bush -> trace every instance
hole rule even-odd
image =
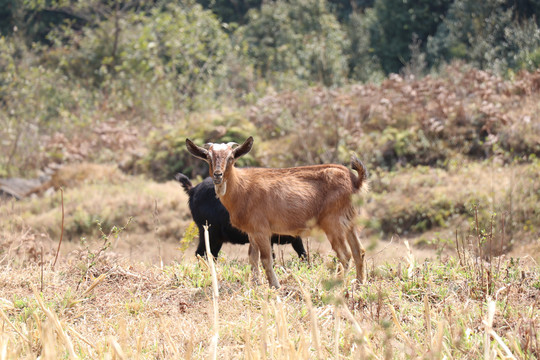
[[[334,162],[348,163],[350,150],[358,152],[370,167],[392,168],[410,165],[426,165],[446,167],[451,160],[458,158],[485,159],[495,156],[506,162],[529,160],[530,155],[540,156],[538,117],[534,112],[536,95],[540,89],[540,73],[520,73],[511,82],[493,74],[456,63],[443,69],[440,75],[407,80],[395,74],[378,86],[359,84],[334,90],[311,88],[301,91],[291,91],[263,97],[249,109],[249,118],[266,142],[259,153],[261,162],[266,166],[288,166]],[[283,149],[277,156],[275,149]]]
[[[99,21],[92,27],[85,27],[82,32],[76,32],[67,26],[57,29],[49,37],[54,44],[52,51],[46,57],[47,64],[52,67],[58,66],[71,78],[107,92],[110,102],[116,103],[120,110],[138,109],[148,112],[159,113],[165,110],[174,111],[181,105],[190,108],[198,108],[205,101],[214,99],[218,89],[224,88],[226,69],[225,62],[232,49],[228,37],[215,17],[210,11],[205,11],[197,4],[178,5],[171,3],[155,7],[147,12],[128,12],[119,17],[109,16]]]
[[[474,221],[477,213],[479,224],[489,224],[493,221],[494,231],[500,234],[503,230],[502,220],[504,216],[504,230],[508,239],[523,232],[528,233],[527,237],[534,237],[540,225],[536,203],[540,197],[540,182],[535,174],[540,163],[535,159],[531,164],[496,167],[494,162],[474,163],[458,161],[459,165],[451,165],[448,170],[436,169],[421,166],[404,168],[398,171],[388,172],[378,168],[370,173],[370,194],[372,199],[365,204],[367,226],[368,232],[379,232],[389,237],[394,234],[407,235],[425,232],[432,229],[447,230],[451,237],[456,230],[466,230]]]
[[[319,83],[327,86],[342,83],[346,77],[347,71],[344,53],[349,44],[345,34],[335,16],[328,11],[326,0],[301,0],[290,2],[281,1],[264,3],[260,10],[251,9],[248,15],[248,23],[237,31],[237,35],[248,46],[247,54],[252,60],[256,69],[268,82],[280,86],[298,80],[311,83]]]
[[[173,126],[154,131],[147,140],[148,151],[141,159],[134,161],[131,167],[131,172],[144,174],[158,181],[167,181],[172,179],[176,173],[181,172],[191,177],[199,176],[208,177],[208,169],[206,163],[193,157],[185,148],[185,141],[187,137],[199,145],[209,142],[233,142],[242,143],[251,135],[257,134],[254,126],[249,123],[239,113],[217,113],[201,115],[195,114]],[[252,152],[238,161],[239,166],[256,165],[256,155]]]
[[[58,69],[51,69],[40,64],[40,58],[17,37],[0,38],[0,139],[0,177],[7,176],[19,176],[42,165],[46,137],[57,131],[67,134],[75,128],[88,126],[91,116],[86,106],[96,100],[89,90],[83,87],[73,86],[72,82]]]
[[[369,28],[373,26],[373,23],[377,20],[372,9],[367,9],[363,14],[356,13],[352,13],[345,24],[345,28],[347,36],[350,41],[350,46],[345,51],[348,61],[348,79],[357,80],[365,82],[370,81],[382,81],[384,74],[378,58],[375,53],[374,49],[371,45]]]
[[[382,66],[386,73],[397,73],[410,59],[411,53],[409,47],[415,35],[424,50],[428,36],[434,34],[452,2],[451,0],[428,0],[414,1],[392,0],[376,0],[374,4],[375,21],[370,23],[370,37],[371,45],[381,62]]]
[[[525,17],[516,22],[519,9],[513,2],[509,4],[503,0],[492,0],[480,2],[472,0],[456,0],[450,7],[447,16],[437,30],[436,34],[428,40],[428,51],[430,58],[438,61],[445,59],[459,58],[471,63],[483,69],[490,69],[500,72],[504,72],[509,68],[516,68],[521,66],[529,54],[535,51],[540,45],[540,32],[533,13],[527,13],[529,20]]]

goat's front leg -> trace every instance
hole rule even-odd
[[[271,234],[257,234],[250,238],[250,243],[253,241],[259,248],[260,257],[262,264],[267,276],[270,286],[275,288],[279,288],[280,286],[278,279],[274,272],[273,268],[272,247],[270,237],[271,239]]]
[[[249,257],[249,261],[252,269],[252,280],[255,284],[259,284],[259,249],[254,241],[252,241],[250,236],[250,241],[248,253]]]

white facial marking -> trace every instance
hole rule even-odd
[[[226,150],[230,147],[226,144],[213,144],[212,146],[212,150],[219,151]]]

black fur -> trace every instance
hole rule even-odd
[[[194,187],[188,177],[180,173],[174,176],[180,183],[189,197],[189,206],[194,221],[198,227],[199,231],[199,243],[196,251],[196,255],[205,256],[206,251],[203,234],[204,230],[203,226],[207,223],[210,225],[208,229],[209,233],[210,246],[212,255],[217,258],[219,251],[224,243],[241,244],[245,244],[249,243],[248,235],[242,232],[230,224],[230,219],[229,214],[216,196],[214,185],[211,177],[205,178],[201,183]],[[301,237],[297,237],[281,235],[273,235],[271,239],[272,244],[291,244],[299,257],[303,258],[307,256]]]

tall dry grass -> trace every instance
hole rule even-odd
[[[475,248],[465,245],[457,255],[431,259],[420,263],[410,247],[404,256],[370,268],[367,285],[358,287],[351,272],[339,279],[335,258],[313,255],[310,263],[289,259],[276,267],[284,286],[278,291],[264,284],[257,286],[251,283],[247,261],[229,261],[223,256],[213,265],[213,258],[206,262],[187,259],[164,267],[134,263],[110,255],[97,258],[90,276],[83,276],[83,259],[72,255],[61,257],[55,269],[51,267],[54,252],[47,253],[44,263],[29,260],[23,263],[5,257],[0,264],[0,359],[46,359],[69,358],[113,359],[244,358],[252,359],[363,358],[386,359],[422,358],[455,358],[484,359],[507,358],[532,359],[540,357],[539,266],[528,259],[497,258],[477,259]]]

